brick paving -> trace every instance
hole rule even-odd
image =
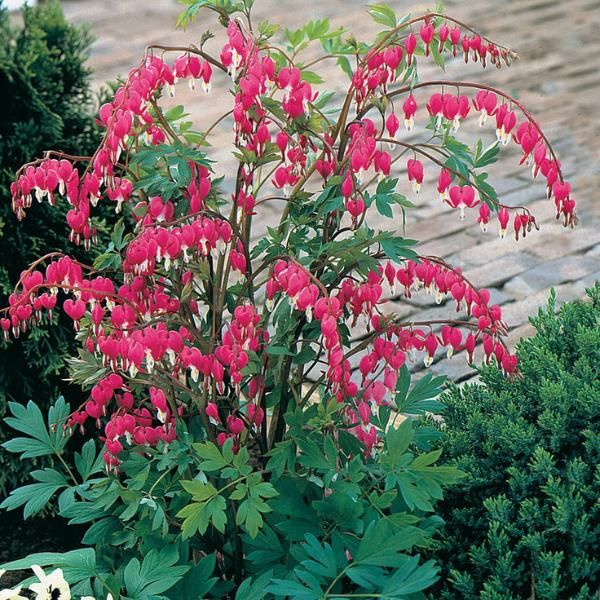
[[[419,208],[409,213],[405,234],[423,241],[419,252],[440,255],[465,271],[476,285],[491,287],[492,297],[503,305],[512,344],[532,330],[526,319],[545,303],[550,288],[555,287],[560,302],[578,298],[600,277],[600,204],[595,198],[600,185],[600,37],[600,6],[596,0],[479,0],[475,2],[447,0],[447,12],[518,52],[521,60],[509,69],[484,71],[477,65],[466,65],[459,59],[448,62],[448,74],[440,76],[434,65],[422,63],[422,80],[432,77],[481,82],[505,89],[531,108],[556,148],[578,200],[579,227],[573,231],[561,228],[554,219],[553,203],[544,199],[543,183],[532,183],[526,168],[519,169],[517,148],[509,148],[492,171],[491,180],[506,204],[525,204],[534,211],[542,228],[521,241],[497,238],[494,228],[483,234],[471,218],[460,222],[455,211],[443,206],[435,195],[425,190],[415,201]],[[65,11],[74,22],[87,22],[96,38],[88,64],[94,69],[94,86],[123,74],[140,59],[147,43],[186,44],[197,41],[204,30],[214,25],[210,15],[184,31],[173,29],[180,6],[173,0],[63,0]],[[355,0],[302,0],[255,0],[256,21],[267,19],[294,28],[308,19],[329,17],[334,25],[351,27],[359,37],[367,38],[375,30],[366,13],[366,2]],[[214,93],[208,97],[179,85],[175,103],[183,102],[200,130],[214,121],[227,100]],[[389,308],[402,316],[416,320],[451,317],[454,313],[453,303],[437,306],[430,298],[416,297],[410,301],[395,299]],[[227,124],[217,129],[210,154],[220,162],[223,173],[228,173],[230,133]],[[462,357],[440,361],[431,368],[460,382],[472,375]],[[254,231],[256,238],[263,234],[267,225],[277,222],[279,207],[262,205]],[[421,13],[434,3],[392,2],[398,13]],[[493,139],[493,127],[484,133],[467,125],[463,128],[467,143],[484,134]],[[335,76],[329,87],[341,92],[346,84],[343,78]],[[401,227],[400,221],[381,220],[382,228]]]

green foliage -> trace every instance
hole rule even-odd
[[[397,17],[395,11],[388,5],[384,3],[376,4],[369,5],[369,13],[376,22],[391,28],[395,27],[397,23]]]
[[[548,307],[531,320],[537,330],[536,335],[521,342],[517,351],[522,377],[511,382],[504,379],[494,367],[484,368],[481,373],[482,383],[452,389],[443,399],[447,408],[443,441],[444,455],[470,475],[447,495],[440,511],[446,523],[442,542],[434,555],[444,566],[445,572],[434,598],[596,598],[600,583],[600,469],[600,283],[588,292],[588,301],[565,304],[555,316],[555,295],[551,296]]]
[[[66,489],[77,480],[74,473],[64,462],[63,455],[69,438],[64,433],[63,427],[69,415],[69,406],[61,396],[49,410],[46,421],[39,407],[31,401],[25,406],[12,402],[8,405],[13,416],[4,420],[13,429],[26,435],[19,437],[13,437],[2,445],[9,452],[19,454],[19,461],[36,457],[45,456],[55,457],[64,464],[65,472],[51,468],[35,470],[28,474],[37,482],[13,489],[8,497],[0,504],[0,508],[11,510],[24,506],[24,519],[32,516],[43,510],[49,502],[62,489],[66,493],[59,497],[59,503],[73,493]],[[92,439],[84,444],[80,453],[75,453],[73,457],[77,473],[84,483],[102,468],[102,463],[97,459],[95,443]]]
[[[50,1],[38,7],[23,9],[23,27],[17,28],[10,26],[7,12],[0,7],[0,94],[2,98],[2,118],[0,122],[0,247],[3,256],[0,271],[0,303],[4,306],[21,272],[33,261],[51,251],[65,251],[76,256],[82,255],[67,239],[67,231],[62,212],[43,203],[20,224],[11,211],[9,186],[18,167],[52,147],[77,155],[91,153],[100,138],[92,117],[92,99],[89,87],[89,72],[84,65],[91,39],[84,29],[71,25],[65,20],[58,2]],[[9,346],[0,341],[0,413],[6,413],[7,402],[56,397],[61,393],[75,400],[82,399],[80,392],[63,381],[66,374],[65,357],[72,353],[74,346],[72,324],[66,319],[62,321],[55,318],[54,323],[37,328],[31,335],[17,340]],[[0,458],[0,494],[24,478],[21,466],[4,453]],[[100,221],[98,230],[103,231],[104,227]],[[6,434],[2,428],[0,438]]]
[[[219,491],[211,483],[194,480],[180,482],[184,489],[192,495],[192,501],[176,515],[183,518],[182,533],[184,538],[188,538],[197,532],[203,535],[211,524],[219,532],[224,533],[227,522],[226,510],[227,506],[226,497],[221,494],[229,489],[228,498],[230,502],[241,502],[237,508],[235,522],[246,530],[251,537],[255,538],[264,522],[261,513],[271,512],[266,500],[279,494],[270,483],[263,481],[260,473],[254,472],[249,464],[249,454],[247,448],[242,448],[234,455],[231,441],[224,445],[222,451],[212,443],[195,444],[194,449],[201,459],[200,466],[203,473],[213,473],[220,472],[220,477],[227,482]]]
[[[373,424],[383,432],[380,452],[366,457],[359,441],[344,428],[336,401],[314,403],[286,414],[287,432],[266,458],[264,467],[251,445],[233,449],[233,439],[219,447],[207,439],[194,421],[178,424],[178,439],[167,446],[122,451],[119,477],[105,474],[102,456],[92,439],[74,457],[73,469],[63,457],[67,439],[62,425],[71,409],[61,397],[51,409],[46,419],[34,402],[25,407],[11,402],[12,416],[5,421],[23,435],[4,444],[5,448],[25,458],[50,454],[56,458],[55,466],[32,472],[33,483],[15,489],[0,507],[11,511],[22,507],[26,517],[41,511],[48,502],[56,498],[59,516],[72,524],[87,524],[83,543],[89,547],[62,554],[38,554],[0,566],[11,571],[37,565],[62,568],[74,594],[91,594],[140,600],[209,598],[304,599],[324,600],[360,594],[395,599],[420,596],[438,577],[438,566],[420,557],[442,522],[433,511],[443,489],[463,476],[455,467],[437,465],[440,452],[428,450],[436,432],[410,417],[436,409],[443,378],[425,378],[411,387],[408,370],[401,370],[397,404],[406,409],[402,416],[383,406]],[[233,581],[223,576],[232,569],[237,573]]]

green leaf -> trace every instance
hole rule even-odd
[[[338,566],[335,553],[332,546],[326,542],[322,543],[312,534],[309,533],[305,535],[305,543],[301,546],[307,558],[301,562],[302,566],[310,573],[328,579],[334,579],[338,574]]]
[[[331,91],[320,93],[317,99],[313,103],[315,107],[321,110],[326,107],[329,103],[335,96],[335,92]]]
[[[244,525],[251,538],[255,538],[262,527],[264,523],[261,513],[271,512],[271,509],[267,503],[262,500],[260,496],[267,498],[279,495],[268,483],[263,485],[268,486],[272,489],[264,488],[263,494],[252,494],[240,504],[236,516],[236,522],[241,525]]]
[[[348,77],[351,80],[353,76],[353,69],[348,58],[344,56],[339,56],[336,61],[337,64]]]
[[[257,577],[245,579],[239,587],[236,593],[235,600],[261,600],[265,597],[267,587],[271,581],[273,574],[273,570],[270,570]]]
[[[422,565],[419,565],[419,556],[404,556],[402,564],[398,565],[391,578],[386,581],[382,591],[385,597],[399,600],[407,597],[408,594],[413,594],[423,591],[432,585],[438,578],[437,574],[439,569],[433,561],[429,561]]]
[[[256,496],[267,499],[277,497],[279,493],[270,482],[261,482],[250,487],[250,491],[251,495]]]
[[[292,48],[297,48],[301,44],[305,37],[305,33],[304,29],[293,30],[285,29],[285,35],[290,44]]]
[[[306,467],[313,468],[323,471],[336,470],[336,466],[335,459],[332,464],[325,455],[323,451],[313,440],[307,439],[299,439],[297,443],[301,453],[299,458],[299,462]]]
[[[438,413],[443,409],[443,405],[435,399],[443,392],[443,386],[446,380],[445,376],[434,377],[430,372],[425,375],[407,392],[408,386],[410,382],[410,376],[407,370],[404,380],[406,386],[403,390],[399,390],[396,396],[396,406],[399,413],[410,415],[421,415],[427,412]]]
[[[416,469],[430,466],[436,462],[439,458],[443,450],[439,449],[428,453],[424,453],[417,456],[412,462],[411,469]]]
[[[389,508],[395,499],[397,495],[397,490],[389,490],[379,494],[374,491],[370,496],[370,500],[372,504],[378,508],[383,509]]]
[[[165,114],[165,118],[169,121],[176,121],[186,116],[185,109],[183,105],[177,105],[168,110]]]
[[[381,582],[385,577],[385,573],[382,569],[368,565],[354,565],[347,569],[345,574],[351,581],[364,588],[369,589],[377,589]]]
[[[150,550],[141,563],[137,558],[131,559],[125,568],[123,574],[124,582],[129,598],[148,598],[163,593],[175,585],[190,569],[190,565],[183,565],[175,566],[179,558],[177,546],[172,545],[165,547],[159,551],[155,549]]]
[[[190,493],[195,501],[205,501],[210,499],[219,494],[217,490],[212,484],[203,482],[198,480],[190,480],[188,481],[181,481],[182,487],[189,493]]]
[[[102,456],[99,452],[97,455],[94,440],[88,440],[82,447],[81,453],[75,453],[74,460],[77,470],[85,482],[91,475],[102,471],[104,464]]]
[[[0,504],[0,508],[8,510],[13,510],[24,505],[23,515],[25,519],[36,514],[46,507],[51,498],[62,488],[67,486],[67,482],[63,475],[56,470],[47,468],[48,469],[32,471],[31,476],[39,482],[19,487],[12,491],[10,495]]]
[[[389,218],[393,218],[393,213],[392,209],[390,205],[391,197],[387,195],[377,194],[375,197],[376,207],[378,212],[383,216]]]
[[[311,84],[319,84],[324,82],[323,78],[315,72],[307,70],[301,70],[301,79]]]
[[[99,270],[114,269],[118,269],[121,265],[122,260],[120,254],[114,251],[108,251],[98,255],[94,260],[93,264],[94,268]]]
[[[94,577],[96,574],[96,557],[94,549],[88,548],[58,553],[49,552],[32,554],[22,559],[13,561],[0,565],[0,569],[11,571],[28,569],[33,565],[37,565],[42,567],[61,568],[65,578],[70,584],[74,584],[80,581]]]
[[[113,231],[111,238],[113,244],[115,249],[119,251],[123,249],[124,245],[123,237],[125,229],[124,219],[120,218],[114,226]]]
[[[300,583],[292,580],[280,579],[274,578],[264,591],[274,594],[276,597],[288,597],[294,600],[318,600],[323,597],[320,590],[315,591],[306,587]]]
[[[435,377],[430,373],[428,373],[416,382],[408,394],[407,399],[410,402],[418,402],[427,399],[434,398],[441,394],[443,390],[442,386],[443,386],[446,380],[446,376],[439,376]]]
[[[192,567],[174,587],[169,592],[169,597],[172,600],[203,600],[215,585],[218,581],[218,577],[213,577],[216,561],[216,554],[213,552],[201,560],[197,565]]]
[[[235,9],[229,0],[220,0],[217,2],[214,0],[179,0],[180,3],[186,5],[186,9],[179,15],[176,23],[176,27],[182,27],[184,30],[189,24],[195,20],[200,9],[206,6],[214,6],[222,16],[225,16],[235,12]]]
[[[371,16],[377,23],[393,28],[397,25],[397,17],[395,11],[388,5],[384,3],[379,3],[377,4],[372,4],[368,5],[368,11]]]
[[[431,496],[428,494],[423,485],[419,485],[413,474],[409,472],[399,472],[396,477],[396,481],[401,494],[408,507],[412,510],[416,509],[427,512],[433,511],[433,506],[431,503]]]
[[[418,244],[415,240],[413,240],[401,237],[387,237],[379,241],[383,252],[385,253],[387,257],[397,263],[403,263],[403,258],[414,258],[417,254],[408,247]]]
[[[496,191],[487,181],[488,177],[488,173],[483,173],[478,174],[474,178],[475,182],[477,186],[481,197],[490,207],[494,211],[498,210],[497,206],[493,203],[498,201],[498,195]]]
[[[28,458],[61,453],[69,438],[64,433],[63,426],[70,412],[70,408],[63,397],[59,397],[54,406],[50,407],[46,424],[39,408],[34,402],[30,401],[24,406],[15,402],[9,402],[9,408],[13,416],[4,420],[10,427],[27,435],[29,437],[16,437],[4,443],[3,447],[11,452],[20,453],[22,458]]]
[[[183,539],[187,539],[194,535],[197,532],[205,533],[209,525],[209,519],[205,509],[205,503],[192,503],[179,511],[176,516],[183,519],[182,528],[181,528]]]
[[[295,356],[295,352],[291,351],[288,348],[281,346],[268,345],[266,349],[267,354],[274,356]]]
[[[443,54],[439,52],[438,44],[434,40],[434,42],[430,44],[430,48],[431,54],[433,58],[436,63],[442,70],[446,71],[445,60]]]
[[[318,20],[311,20],[304,26],[304,30],[309,40],[316,40],[321,38],[326,35],[330,27],[330,23],[328,19],[322,19]]]
[[[236,486],[236,487],[232,493],[231,492],[230,499],[233,500],[241,500],[246,497],[248,490],[246,485],[241,483]]]
[[[476,154],[473,167],[477,168],[481,168],[497,162],[497,158],[499,154],[500,150],[500,146],[498,141],[495,141],[482,152]]]
[[[169,170],[172,177],[180,188],[184,188],[188,186],[190,182],[192,174],[191,168],[186,160],[181,158],[175,158],[169,162]]]
[[[399,462],[401,457],[407,450],[414,437],[414,433],[411,421],[408,417],[401,423],[399,427],[395,429],[392,427],[389,428],[385,439],[387,453],[392,462]]]
[[[398,553],[408,550],[423,540],[424,534],[419,528],[409,526],[394,534],[386,521],[382,520],[369,526],[359,546],[354,559],[355,563],[384,567],[397,567],[404,561],[404,556]],[[381,544],[384,539],[386,544]]]
[[[293,470],[296,459],[295,445],[294,445],[293,441],[288,439],[276,444],[268,454],[269,458],[267,465],[267,470],[271,472],[274,479],[279,479],[283,474],[286,469]]]
[[[334,195],[326,200],[320,207],[319,214],[327,214],[336,211],[340,210],[344,205],[344,200],[342,196]]]
[[[471,167],[472,165],[472,158],[469,146],[450,135],[446,135],[443,142],[443,145],[455,158]]]
[[[117,518],[112,517],[108,517],[99,520],[88,528],[82,540],[82,543],[90,545],[101,544],[106,545],[110,543],[112,533],[121,530],[121,524]]]
[[[226,511],[226,502],[224,498],[219,495],[207,504],[207,509],[209,513],[211,523],[219,532],[224,533],[227,520]]]
[[[209,472],[218,471],[224,468],[230,464],[229,460],[225,458],[220,449],[214,444],[210,442],[206,442],[201,444],[194,444],[193,447],[197,454],[202,460],[201,465],[201,469]]]
[[[270,38],[277,33],[278,33],[281,28],[282,27],[278,24],[269,23],[268,21],[263,21],[258,24],[258,29],[259,35],[261,39],[265,40]]]
[[[226,509],[226,501],[222,496],[216,495],[205,501],[199,502],[193,502],[179,511],[176,516],[183,519],[182,530],[183,538],[186,539],[198,532],[203,536],[211,523],[219,532],[223,533],[227,522]]]

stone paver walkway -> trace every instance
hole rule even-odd
[[[533,209],[543,229],[518,242],[498,239],[494,227],[484,235],[472,218],[460,222],[455,211],[441,205],[434,193],[424,193],[415,200],[419,208],[409,214],[406,234],[422,241],[421,253],[441,255],[464,270],[476,285],[489,287],[497,302],[501,303],[510,328],[510,344],[531,331],[526,319],[545,303],[551,286],[555,288],[560,302],[580,297],[600,275],[600,204],[595,197],[600,186],[600,45],[600,7],[597,0],[479,0],[475,2],[447,0],[447,12],[518,52],[521,60],[509,69],[482,71],[478,65],[466,65],[459,58],[449,63],[447,75],[441,75],[432,64],[422,69],[422,80],[431,77],[484,82],[505,89],[531,108],[555,146],[567,176],[573,183],[581,225],[574,231],[564,229],[555,222],[553,203],[546,200],[542,182],[533,183],[527,169],[518,167],[517,148],[510,148],[492,172],[492,182],[506,204],[525,204]],[[185,44],[197,41],[202,32],[215,24],[209,15],[184,32],[173,28],[181,6],[172,0],[65,0],[63,4],[68,16],[75,21],[89,23],[96,40],[89,63],[95,72],[95,85],[126,72],[140,60],[147,42]],[[294,28],[308,19],[329,17],[334,24],[350,27],[360,36],[367,37],[373,30],[364,2],[353,0],[278,0],[255,0],[256,20],[268,19]],[[185,103],[200,130],[214,121],[223,105],[215,95],[204,99],[201,91],[192,93],[180,85],[176,101]],[[430,298],[416,297],[411,302],[397,301],[390,308],[415,320],[451,317],[454,313],[452,302],[438,307]],[[461,356],[450,361],[442,360],[433,368],[460,381],[471,375]],[[224,162],[223,172],[227,172],[229,129],[224,125],[215,137],[213,157]],[[263,208],[254,233],[258,236],[278,218],[278,207]],[[433,4],[402,1],[391,2],[399,13],[421,13]],[[466,126],[466,142],[481,132]],[[331,86],[340,91],[346,83],[338,77]],[[486,135],[493,140],[493,127],[488,127]]]

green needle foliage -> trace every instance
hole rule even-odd
[[[446,521],[445,534],[435,556],[446,570],[433,597],[470,599],[565,598],[597,598],[600,582],[600,410],[600,283],[588,291],[588,301],[565,304],[555,316],[555,294],[551,295],[548,307],[531,320],[537,331],[536,335],[521,342],[517,351],[522,378],[511,382],[503,378],[495,367],[484,368],[481,373],[482,383],[452,389],[446,396],[444,455],[469,476],[448,492],[441,507],[441,515]]]

